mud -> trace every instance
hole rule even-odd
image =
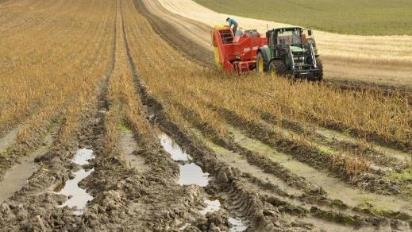
[[[295,188],[291,188],[288,183],[286,183],[282,180],[275,176],[265,172],[260,168],[255,166],[251,166],[247,160],[242,156],[234,152],[225,149],[212,143],[207,141],[198,131],[194,131],[197,137],[202,141],[216,154],[218,159],[230,166],[235,167],[245,173],[254,177],[258,179],[264,180],[279,188],[279,190],[285,193],[297,196],[303,193],[302,190]]]
[[[367,141],[364,139],[355,138],[338,131],[336,131],[306,123],[302,123],[286,120],[278,120],[273,116],[266,112],[262,112],[262,119],[271,125],[270,126],[279,131],[283,131],[294,134],[303,135],[308,139],[322,145],[330,147],[338,151],[346,152],[350,152],[367,159],[378,165],[383,166],[397,170],[405,168],[410,163],[411,155],[400,150],[391,148],[377,144],[372,141]]]
[[[280,152],[264,144],[257,140],[251,139],[243,135],[238,131],[232,129],[232,133],[234,137],[234,141],[244,147],[252,151],[266,155],[292,172],[306,179],[315,185],[320,187],[325,190],[328,195],[333,199],[338,199],[348,205],[354,207],[363,205],[367,202],[377,208],[384,210],[388,210],[403,211],[411,215],[412,215],[412,208],[408,202],[401,201],[400,199],[387,196],[377,195],[357,190],[348,185],[343,184],[339,179],[328,176],[328,174],[315,169],[306,164],[297,161],[293,159],[288,155]]]
[[[201,168],[197,165],[189,161],[194,159],[182,150],[180,146],[173,141],[170,137],[163,133],[158,136],[162,146],[171,156],[174,161],[182,161],[186,164],[179,164],[180,169],[178,183],[181,185],[196,185],[202,187],[208,186],[209,182],[208,174],[203,172]],[[200,210],[200,215],[205,215],[217,212],[222,209],[221,205],[221,201],[219,199],[209,200],[210,196],[207,196],[204,201],[205,206],[204,209]],[[238,218],[228,217],[229,231],[245,231],[248,227],[242,220]]]
[[[391,180],[385,179],[382,173],[362,172],[351,172],[346,167],[346,161],[343,159],[336,159],[336,157],[328,155],[320,149],[313,147],[308,143],[302,142],[284,137],[282,134],[258,123],[246,121],[240,116],[235,113],[225,109],[221,108],[219,109],[222,115],[231,125],[240,127],[246,135],[261,141],[270,146],[276,147],[280,151],[292,155],[295,160],[306,163],[315,168],[327,170],[344,181],[363,189],[374,192],[385,194],[399,194],[400,192],[399,187],[400,183]]]
[[[372,149],[383,154],[384,155],[390,158],[395,158],[402,162],[406,162],[407,163],[411,161],[412,157],[412,153],[408,153],[401,150],[396,149],[388,147],[371,142],[370,144],[371,148]],[[356,139],[345,134],[340,132],[331,130],[324,128],[316,128],[316,133],[330,139],[335,139],[339,141],[354,144],[356,144]]]
[[[134,137],[132,132],[129,130],[125,130],[123,129],[120,136],[119,146],[120,148],[121,157],[127,164],[129,168],[134,168],[141,173],[145,173],[148,169],[142,156],[139,155],[139,147]]]
[[[2,153],[6,151],[7,149],[8,148],[14,144],[15,144],[17,137],[18,132],[20,128],[19,127],[12,129],[12,130],[2,137],[0,139],[0,153]]]
[[[5,143],[3,144],[5,148],[3,152],[0,152],[0,180],[5,173],[5,171],[11,168],[15,165],[19,163],[20,160],[34,152],[42,146],[43,146],[45,137],[49,134],[55,134],[57,129],[57,125],[60,123],[58,119],[60,112],[56,112],[52,119],[43,121],[41,124],[42,126],[38,128],[34,128],[27,125],[22,125],[11,131],[6,137]],[[18,133],[22,128],[27,129],[26,134],[27,132],[31,137],[24,141],[18,141]]]
[[[315,148],[322,152],[325,155],[330,156],[341,159],[349,159],[356,158],[363,161],[365,166],[366,171],[374,173],[383,173],[393,171],[393,168],[402,169],[410,162],[406,159],[402,160],[398,163],[394,162],[387,162],[389,161],[393,161],[391,156],[385,156],[385,154],[376,151],[373,147],[369,148],[368,146],[363,152],[356,142],[354,138],[351,143],[347,143],[347,141],[337,140],[335,138],[325,137],[323,140],[323,135],[317,134],[313,135],[317,138],[311,138],[311,135],[308,133],[296,133],[293,131],[288,130],[276,125],[269,124],[264,122],[261,123],[267,127],[279,133],[284,137],[290,139],[295,139],[297,138],[310,144],[310,146]]]
[[[0,182],[0,203],[6,200],[11,197],[14,193],[18,191],[25,185],[32,174],[38,170],[39,166],[35,163],[35,159],[46,154],[53,140],[52,135],[50,134],[44,139],[44,145],[39,148],[35,151],[19,160],[19,163],[15,165],[11,168],[6,171],[5,174]]]

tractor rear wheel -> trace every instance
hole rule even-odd
[[[256,72],[259,73],[264,73],[266,71],[264,58],[263,57],[261,53],[260,52],[257,54],[256,61]]]
[[[279,60],[272,60],[269,65],[269,72],[272,73],[276,73],[277,76],[285,76],[287,73],[287,68],[283,61]]]
[[[318,58],[316,58],[316,61],[319,71],[316,77],[317,82],[318,81],[322,81],[323,79],[323,65],[320,59]]]

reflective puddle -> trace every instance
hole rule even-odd
[[[62,194],[68,197],[68,199],[61,207],[67,206],[74,209],[74,214],[79,215],[83,214],[85,208],[88,202],[94,198],[91,195],[87,193],[85,189],[80,188],[78,184],[84,179],[92,173],[95,169],[91,169],[87,171],[82,167],[79,170],[73,173],[74,178],[66,181],[64,188],[57,194]],[[81,166],[89,164],[89,160],[93,159],[95,157],[93,154],[93,150],[87,149],[79,149],[72,160],[72,162],[76,164]]]
[[[237,218],[229,217],[228,220],[230,226],[229,231],[230,232],[242,232],[247,230],[248,226],[239,218]]]
[[[190,164],[179,165],[180,171],[180,175],[178,181],[179,185],[197,185],[201,187],[204,187],[208,185],[209,179],[209,175],[208,173],[204,173],[200,167],[194,163],[188,163]]]
[[[175,161],[189,161],[189,155],[181,149],[181,147],[177,144],[166,134],[163,133],[159,135],[160,142],[164,150],[168,152],[171,156],[171,158]]]
[[[202,210],[199,212],[203,215],[206,215],[208,213],[212,213],[217,211],[221,208],[221,204],[219,200],[210,200],[206,199],[205,201],[206,207]]]
[[[181,147],[177,144],[166,134],[163,133],[159,135],[160,142],[164,150],[169,153],[174,161],[181,161],[185,164],[179,164],[180,174],[179,173],[178,183],[181,185],[197,185],[203,187],[207,186],[209,181],[209,174],[204,172],[203,171],[200,166],[199,166],[193,162],[191,156],[185,153]]]

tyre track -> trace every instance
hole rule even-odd
[[[94,131],[101,133],[99,142],[94,145],[97,154],[93,164],[95,172],[86,179],[84,184],[95,198],[89,205],[82,219],[81,229],[88,230],[116,230],[120,228],[133,231],[150,230],[162,230],[173,228],[177,228],[186,222],[196,220],[199,216],[193,213],[194,206],[199,205],[202,193],[198,188],[189,187],[185,188],[178,185],[174,182],[179,168],[161,148],[152,128],[146,135],[143,128],[138,128],[138,131],[133,130],[134,138],[139,147],[134,153],[143,159],[144,171],[131,168],[125,161],[121,155],[123,148],[118,149],[124,135],[113,132],[112,123],[121,122],[111,113],[123,113],[116,110],[119,104],[115,98],[109,101],[106,97],[105,102],[107,107],[101,108],[102,117],[99,121],[99,129]],[[126,1],[118,0],[116,8],[116,46],[113,59],[114,68],[111,77],[120,80],[125,74],[132,84],[131,74],[135,72],[135,69],[131,69],[131,65],[127,50],[128,46],[127,35],[125,31],[125,15],[127,14]],[[145,112],[135,112],[135,117],[142,117],[142,122],[146,123]],[[109,93],[116,87],[114,82],[110,82]],[[135,100],[140,105],[140,100],[138,96]],[[131,138],[131,132],[127,132]]]

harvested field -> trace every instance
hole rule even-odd
[[[221,73],[200,62],[205,56],[191,57],[191,50],[204,48],[206,43],[192,43],[181,52],[182,43],[174,37],[167,37],[158,18],[146,10],[145,2],[137,0],[71,1],[43,1],[25,0],[0,2],[0,28],[6,36],[0,38],[4,52],[0,56],[0,87],[9,92],[0,94],[0,177],[0,229],[6,231],[118,231],[386,231],[391,230],[410,231],[412,227],[412,187],[411,183],[412,145],[411,107],[405,95],[367,89],[363,91],[343,90],[339,87],[302,82],[293,82],[273,76],[259,76],[235,77]],[[185,27],[185,18],[171,17],[181,30]],[[205,28],[192,33],[205,33]],[[33,42],[43,41],[51,46]],[[14,89],[26,94],[15,94]]]

